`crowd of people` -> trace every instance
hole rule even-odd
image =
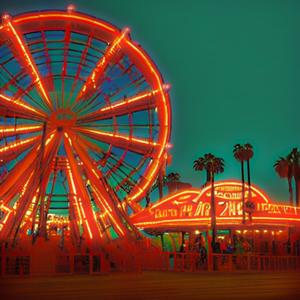
[[[226,236],[219,236],[214,243],[211,244],[213,253],[232,254],[242,254],[246,253],[251,252],[252,248],[250,241],[242,236],[233,235],[232,237]],[[207,253],[208,249],[207,248],[207,243],[205,238],[201,233],[196,236],[194,243],[188,247],[185,245],[181,245],[180,252],[184,252],[188,250],[188,251],[200,253],[200,255],[205,255],[202,253]]]
[[[214,243],[213,247],[213,251],[214,253],[233,254],[241,254],[246,253],[251,251],[251,245],[247,239],[242,236],[239,236],[233,235],[232,239],[229,237],[227,238],[223,236],[218,238],[216,242]]]

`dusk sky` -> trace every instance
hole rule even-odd
[[[166,81],[172,85],[171,100],[173,119],[172,128],[173,162],[169,170],[181,173],[183,181],[199,186],[203,176],[192,170],[193,160],[209,151],[225,159],[225,172],[217,179],[240,178],[240,166],[232,157],[233,144],[250,142],[254,147],[254,157],[252,161],[252,182],[262,187],[274,199],[283,201],[288,199],[287,182],[278,178],[273,169],[273,164],[279,156],[286,156],[292,147],[300,147],[300,127],[299,123],[300,103],[300,1],[253,0],[249,1],[222,0],[154,0],[150,1],[136,0],[76,0],[72,2],[59,0],[43,1],[25,0],[27,1],[0,1],[0,11],[15,14],[36,9],[64,9],[70,3],[75,4],[78,10],[106,20],[119,27],[130,26],[132,38],[140,43],[156,63]]]

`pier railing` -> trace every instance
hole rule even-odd
[[[201,271],[252,271],[300,271],[300,256],[274,256],[258,254],[215,254],[205,257],[201,257],[198,253],[194,253],[169,253],[169,270],[174,271],[188,271],[192,272]]]
[[[178,272],[202,272],[206,271],[227,272],[243,271],[248,272],[289,271],[300,271],[300,256],[274,256],[258,254],[213,254],[206,257],[194,252],[183,253],[179,252],[160,252],[147,251],[137,256],[132,255],[131,259],[121,257],[113,260],[102,253],[87,254],[77,253],[56,255],[55,263],[49,268],[47,268],[47,274],[35,272],[36,266],[32,265],[34,259],[29,255],[15,255],[2,253],[0,257],[0,276],[15,276],[20,277],[24,276],[47,275],[84,274],[101,274],[111,272],[165,271]]]

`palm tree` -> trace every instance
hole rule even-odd
[[[178,187],[180,181],[180,177],[181,177],[179,173],[171,172],[166,177],[166,184],[168,187],[169,193],[171,193],[179,188]]]
[[[253,147],[250,143],[246,143],[244,146],[245,158],[246,159],[247,171],[248,190],[248,199],[245,204],[245,208],[249,209],[248,210],[249,218],[251,222],[252,220],[252,210],[254,207],[252,200],[251,182],[250,161],[254,154]]]
[[[273,166],[276,172],[279,176],[281,178],[286,178],[288,182],[289,194],[289,199],[290,205],[293,205],[293,192],[292,179],[293,177],[292,166],[290,158],[288,156],[286,157],[279,157],[281,158],[277,160]]]
[[[244,163],[247,159],[246,151],[244,146],[240,144],[236,144],[234,147],[233,151],[235,159],[240,162],[241,166],[241,171],[242,189],[242,221],[244,225],[245,223],[245,184],[244,167]]]
[[[294,179],[295,185],[295,198],[296,206],[299,206],[299,200],[300,194],[299,196],[300,188],[300,152],[297,148],[293,148],[290,154],[289,155],[290,161],[291,159],[292,170],[292,174]]]
[[[205,153],[204,157],[200,157],[194,161],[194,163],[193,167],[195,171],[201,171],[206,170],[206,181],[202,186],[202,187],[205,186],[210,183],[211,179],[210,177],[210,173],[206,168],[206,162],[214,157],[214,155],[210,153],[206,154]]]
[[[247,166],[247,172],[248,182],[249,194],[250,194],[251,189],[251,185],[250,168],[250,161],[254,154],[253,150],[253,146],[249,143],[246,143],[244,146],[245,155]]]
[[[167,180],[167,177],[162,175],[163,176],[159,175],[155,182],[145,195],[146,205],[145,207],[147,207],[149,206],[151,201],[151,196],[150,198],[151,193],[157,189],[158,189],[159,193],[159,198],[162,199],[163,195],[163,188],[166,184]]]
[[[216,236],[216,220],[215,199],[215,188],[214,184],[215,178],[215,174],[221,173],[224,172],[224,161],[222,158],[216,157],[212,154],[208,153],[194,161],[194,168],[197,172],[198,171],[206,170],[207,174],[207,178],[211,179],[210,180],[211,188],[211,214],[212,236],[212,241],[213,249],[215,248]]]

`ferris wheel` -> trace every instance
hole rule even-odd
[[[100,239],[105,235],[111,238],[115,236],[125,236],[131,225],[126,216],[141,209],[140,203],[165,162],[170,134],[171,116],[168,92],[169,85],[165,84],[156,66],[140,45],[131,40],[129,29],[120,30],[109,23],[75,11],[70,5],[67,11],[42,11],[22,14],[15,17],[4,14],[0,28],[0,211],[0,242],[9,239],[31,228],[43,235],[47,232],[47,217],[55,212],[67,216],[70,221],[70,231],[75,238]]]

